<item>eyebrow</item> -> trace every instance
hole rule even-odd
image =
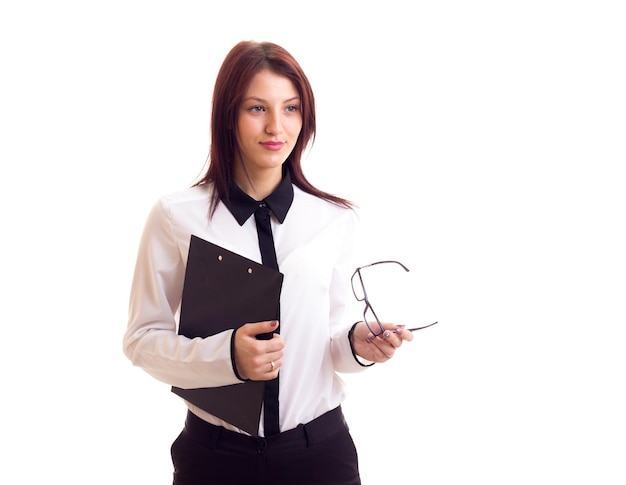
[[[251,96],[249,97],[244,99],[243,102],[254,100],[253,101],[263,102],[265,103],[268,101],[264,99],[255,96]],[[294,97],[293,97],[283,101],[283,103],[287,103],[300,100],[300,96],[296,96]]]

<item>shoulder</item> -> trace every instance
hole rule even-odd
[[[343,206],[305,192],[294,186],[294,199],[292,209],[290,209],[299,220],[306,220],[315,225],[319,225],[324,226],[337,224],[342,225],[346,225],[351,227],[357,224],[359,217],[356,209]]]
[[[212,185],[205,184],[196,186],[181,190],[162,195],[159,199],[158,203],[159,203],[165,207],[172,208],[179,206],[184,206],[190,204],[204,203],[211,197],[213,192]]]
[[[165,194],[159,197],[153,205],[148,220],[148,225],[159,225],[172,228],[181,224],[185,225],[191,221],[204,220],[208,218],[211,197],[212,195],[212,187],[207,185],[201,185]]]
[[[294,205],[298,205],[305,209],[311,210],[337,216],[338,217],[351,217],[356,215],[356,210],[352,208],[346,207],[321,198],[303,191],[294,185]]]
[[[186,213],[198,210],[207,213],[213,191],[212,186],[206,185],[200,185],[168,193],[160,196],[154,205],[154,211],[159,211],[172,217],[181,212]]]

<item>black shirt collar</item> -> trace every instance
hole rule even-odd
[[[232,185],[230,189],[230,196],[222,198],[222,201],[236,219],[240,226],[244,224],[249,217],[254,213],[261,203],[266,203],[269,208],[282,225],[285,219],[293,200],[294,193],[289,171],[284,169],[282,179],[275,191],[262,201],[257,201],[252,198],[234,183]]]

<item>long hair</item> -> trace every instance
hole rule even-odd
[[[213,183],[215,188],[209,214],[213,214],[220,199],[229,197],[233,182],[233,166],[237,151],[236,127],[239,109],[246,91],[254,76],[262,70],[267,69],[292,81],[298,91],[301,103],[302,127],[297,142],[284,164],[290,172],[292,183],[303,191],[325,200],[348,208],[354,206],[350,201],[320,190],[313,186],[304,175],[301,164],[302,155],[308,145],[314,142],[316,131],[315,100],[311,86],[304,72],[292,55],[279,45],[268,42],[243,41],[234,46],[227,55],[218,73],[213,93],[211,123],[211,145],[206,173],[194,185]]]

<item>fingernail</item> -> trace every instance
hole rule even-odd
[[[394,331],[397,335],[401,335],[403,331],[403,329],[402,328],[398,328]]]
[[[387,331],[384,332],[384,336],[385,338],[389,338],[391,336],[391,332],[387,330]]]
[[[277,326],[279,322],[277,321],[279,320],[273,320],[271,323],[272,326]]]

